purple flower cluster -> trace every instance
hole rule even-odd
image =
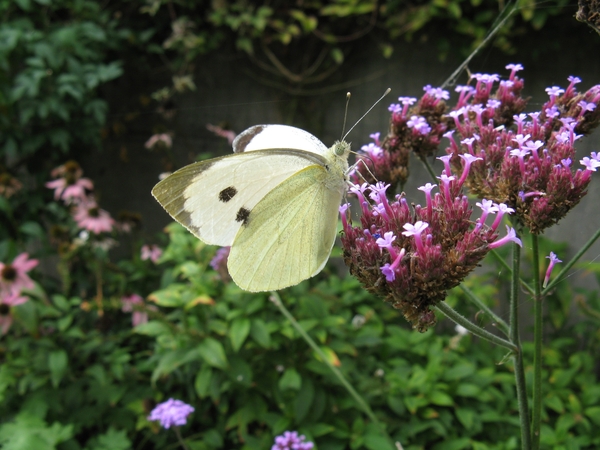
[[[519,65],[508,65],[511,72],[508,80],[501,81],[496,91],[492,92],[494,82],[498,80],[497,76],[472,75],[477,81],[475,89],[465,86],[457,88],[461,96],[457,105],[448,115],[453,121],[453,130],[445,134],[451,141],[445,153],[462,157],[468,155],[483,160],[469,171],[465,183],[471,192],[480,198],[487,198],[499,203],[505,203],[515,210],[518,221],[533,233],[538,234],[565,216],[584,196],[593,171],[600,167],[600,155],[593,154],[580,160],[583,169],[574,169],[575,142],[600,123],[600,84],[583,93],[577,93],[575,86],[580,80],[576,77],[569,77],[570,85],[565,89],[554,86],[545,90],[550,97],[540,112],[513,114],[509,119],[508,115],[523,104],[515,94],[515,85],[520,90],[524,82],[514,74],[523,68]],[[461,159],[453,157],[452,166],[458,172],[463,171]],[[453,132],[459,136],[456,141]],[[480,81],[485,77],[487,83]]]
[[[181,401],[170,398],[170,399],[165,402],[159,404],[153,409],[148,417],[148,420],[153,421],[160,421],[161,426],[168,430],[172,426],[181,426],[186,424],[188,415],[194,412],[194,408],[191,406]]]
[[[285,431],[283,435],[277,436],[275,439],[275,443],[270,450],[309,450],[313,449],[314,445],[312,442],[305,442],[305,436],[303,435],[298,436],[298,433],[295,431]]]
[[[436,185],[428,183],[420,188],[425,194],[426,199],[425,206],[417,205],[411,208],[403,195],[397,195],[394,201],[388,200],[386,193],[390,185],[379,182],[374,185],[355,185],[349,190],[357,196],[361,207],[361,226],[353,227],[347,212],[349,204],[340,207],[343,226],[342,243],[345,261],[352,275],[356,276],[368,290],[380,296],[402,311],[406,319],[420,332],[435,324],[435,316],[430,309],[444,299],[448,290],[458,285],[477,265],[490,250],[509,242],[521,243],[513,229],[507,227],[507,235],[499,240],[499,227],[503,216],[514,212],[510,207],[487,200],[477,204],[481,209],[481,215],[476,221],[472,221],[472,209],[466,196],[461,194],[462,179],[449,175],[449,156],[444,158],[447,168],[439,178],[441,186],[438,193],[431,194]],[[496,214],[495,219],[491,225],[486,224],[487,216]],[[466,170],[473,162],[470,158],[463,159]]]
[[[593,153],[579,161],[584,167],[574,170],[575,142],[600,124],[600,84],[581,94],[574,87],[581,80],[570,76],[567,89],[554,86],[547,89],[549,99],[540,112],[523,114],[528,102],[521,94],[525,83],[516,74],[524,68],[519,64],[505,66],[511,72],[506,80],[495,74],[472,74],[468,84],[456,88],[458,98],[456,106],[448,113],[449,92],[426,85],[422,99],[399,97],[399,103],[390,105],[391,123],[387,136],[381,141],[379,132],[370,136],[375,142],[362,147],[362,160],[352,178],[356,184],[349,190],[358,197],[362,213],[360,227],[353,226],[347,214],[348,205],[342,205],[344,259],[350,270],[368,290],[380,296],[402,311],[407,320],[422,332],[436,322],[431,308],[445,298],[447,290],[458,285],[490,250],[510,241],[521,244],[514,229],[507,227],[507,235],[499,240],[499,226],[504,214],[512,214],[512,221],[537,234],[563,217],[585,194],[591,175],[600,165],[600,154]],[[421,159],[434,154],[443,136],[451,140],[444,156],[439,158],[445,166],[439,179],[439,193],[431,194],[436,185],[428,183],[420,188],[426,195],[425,206],[410,206],[403,195],[393,195],[406,179],[409,152],[413,152]],[[481,200],[477,205],[483,211],[478,220],[471,220],[472,209],[462,189],[467,188]],[[491,225],[486,223],[487,216],[496,215]],[[551,258],[551,266],[559,260]]]

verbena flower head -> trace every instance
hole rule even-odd
[[[472,102],[493,98],[501,102],[493,109],[480,110],[471,108],[469,113],[458,115],[448,114],[449,125],[456,129],[446,153],[455,156],[452,160],[454,171],[463,173],[461,178],[472,193],[481,198],[490,199],[497,203],[505,203],[515,210],[515,217],[534,234],[538,234],[564,217],[582,198],[590,181],[591,172],[600,166],[594,158],[584,157],[579,168],[575,165],[575,143],[584,134],[588,133],[600,123],[600,112],[596,106],[600,101],[600,86],[595,86],[584,93],[578,93],[574,87],[578,79],[570,77],[571,83],[567,89],[554,86],[547,89],[549,100],[538,113],[521,114],[527,102],[519,95],[524,82],[514,75],[515,65],[511,65],[511,84],[501,83],[495,91],[488,89],[491,85],[487,83],[483,97],[475,95]],[[482,162],[474,164],[465,177],[463,170],[464,164],[456,157],[468,154],[480,158]]]
[[[300,434],[300,437],[296,431],[285,431],[282,435],[275,437],[275,443],[270,450],[309,450],[313,449],[314,445],[311,441],[305,441],[305,436]]]
[[[165,402],[159,404],[153,409],[148,417],[148,420],[153,421],[160,421],[161,426],[168,430],[172,426],[181,426],[187,424],[187,417],[194,411],[193,407],[181,401],[171,398]]]
[[[349,216],[347,204],[341,207],[343,230],[342,241],[344,260],[351,273],[361,281],[367,290],[374,293],[401,310],[407,320],[420,332],[435,324],[435,317],[432,308],[445,298],[447,290],[456,286],[472,271],[491,249],[509,242],[521,243],[514,230],[509,228],[505,237],[499,239],[498,220],[489,225],[484,221],[489,214],[504,214],[512,212],[506,205],[484,203],[485,207],[478,221],[471,217],[473,211],[456,177],[443,174],[440,178],[445,186],[432,196],[433,185],[428,184],[419,189],[425,193],[426,206],[417,205],[412,208],[403,196],[396,196],[395,201],[389,201],[382,190],[383,184],[350,188],[352,193],[358,194],[362,197],[360,226],[353,226]],[[482,161],[472,161],[474,167]],[[372,195],[363,195],[368,189]]]
[[[392,113],[388,133],[382,141],[376,143],[380,150],[377,155],[367,152],[357,158],[363,162],[357,166],[357,171],[361,174],[354,177],[354,181],[365,180],[373,185],[378,180],[384,180],[391,185],[393,189],[403,186],[408,177],[408,165],[410,153],[414,152],[419,158],[425,158],[435,154],[440,143],[441,137],[447,129],[443,116],[446,111],[446,101],[449,97],[449,93],[442,89],[429,86],[424,86],[425,95],[419,99],[408,97],[399,97],[399,104],[392,104],[389,109]]]

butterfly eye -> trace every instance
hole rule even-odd
[[[337,156],[343,156],[347,154],[350,150],[350,144],[344,141],[340,142],[337,142],[334,146],[334,151]]]

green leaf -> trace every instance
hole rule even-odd
[[[314,398],[315,392],[314,386],[310,378],[306,377],[302,379],[301,387],[295,400],[294,411],[294,417],[297,422],[302,422],[305,417],[310,410]]]
[[[454,405],[453,399],[449,395],[444,392],[440,391],[434,391],[428,394],[429,399],[432,404],[440,406],[450,406]]]
[[[31,221],[27,221],[22,224],[19,228],[20,232],[29,236],[37,238],[41,238],[45,236],[45,232],[39,223]]]
[[[172,330],[164,323],[159,321],[150,321],[143,324],[138,325],[134,328],[134,332],[139,334],[151,336],[170,335]]]
[[[597,426],[600,426],[600,406],[591,406],[593,407],[586,408],[584,412],[587,417]]]
[[[196,392],[200,398],[205,398],[208,394],[211,383],[212,373],[212,368],[207,365],[203,365],[202,369],[198,372],[196,376],[194,385]]]
[[[239,351],[250,332],[251,324],[250,320],[246,317],[240,317],[233,320],[229,331],[229,335],[231,342],[233,348],[235,352]]]
[[[68,364],[68,359],[66,351],[62,350],[56,350],[51,352],[50,352],[48,360],[49,369],[50,369],[52,385],[56,388],[60,383],[67,370]]]
[[[212,338],[207,338],[198,345],[198,351],[201,356],[207,364],[220,369],[226,369],[228,366],[228,361],[223,347],[221,343],[216,340]]]
[[[467,429],[471,429],[474,423],[475,416],[475,412],[473,409],[461,408],[457,408],[455,411],[457,417],[463,426]]]
[[[3,450],[56,450],[56,445],[69,439],[73,436],[73,426],[69,424],[64,426],[56,422],[52,426],[48,426],[44,420],[28,412],[22,412],[15,418],[14,422],[9,422],[3,423],[0,427],[0,447]]]
[[[283,391],[288,389],[299,390],[301,386],[302,379],[299,373],[293,368],[290,368],[285,371],[283,375],[279,381],[279,389]]]
[[[127,434],[125,430],[118,431],[111,427],[105,433],[91,439],[86,448],[86,450],[128,450],[132,448],[132,442],[127,438]]]
[[[269,348],[271,345],[271,337],[265,322],[261,319],[256,318],[252,320],[250,333],[251,337],[261,346],[264,348]]]

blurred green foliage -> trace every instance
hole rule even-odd
[[[8,450],[165,448],[176,439],[170,430],[161,430],[145,419],[153,404],[174,396],[197,408],[182,431],[190,449],[204,450],[224,448],[269,449],[275,435],[294,428],[315,442],[319,450],[350,449],[394,450],[381,431],[366,419],[362,411],[332,373],[268,299],[268,294],[248,294],[231,283],[222,283],[208,264],[214,252],[177,224],[168,226],[169,242],[161,259],[162,277],[157,289],[148,296],[160,309],[148,312],[151,320],[131,330],[129,315],[121,312],[118,293],[103,298],[103,316],[97,318],[97,305],[78,297],[55,294],[47,298],[41,290],[32,300],[15,308],[15,328],[0,343],[0,441]],[[392,438],[401,442],[405,449],[518,449],[518,419],[511,364],[499,365],[505,352],[470,336],[433,330],[422,334],[410,330],[394,310],[381,301],[370,297],[353,278],[340,279],[328,269],[318,277],[282,292],[283,300],[303,327],[367,401]],[[558,337],[547,343],[544,359],[543,445],[547,448],[598,448],[600,439],[594,431],[600,423],[600,390],[595,373],[596,362],[590,349],[598,346],[598,336]],[[489,290],[486,276],[473,278],[471,287],[479,293]],[[131,279],[144,278],[146,269],[139,267],[130,274]],[[525,361],[531,361],[531,347],[525,346]],[[457,290],[448,301],[461,301]]]

